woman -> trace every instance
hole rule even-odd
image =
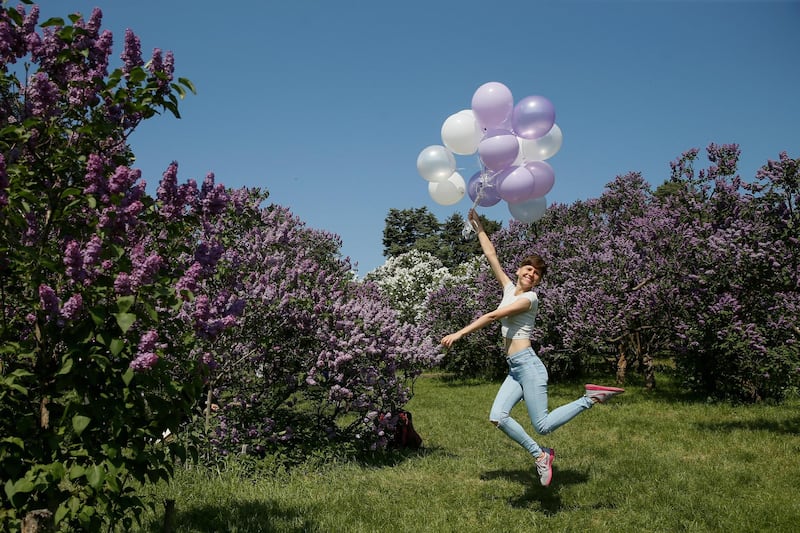
[[[516,284],[511,280],[501,267],[495,248],[488,237],[474,209],[469,211],[469,221],[476,230],[480,244],[495,276],[503,289],[503,298],[498,308],[483,315],[462,329],[443,338],[440,343],[448,348],[465,335],[482,328],[497,320],[501,322],[509,373],[499,390],[490,411],[490,421],[529,452],[534,458],[540,481],[543,486],[549,486],[553,473],[552,468],[555,452],[552,448],[541,448],[510,415],[511,409],[524,398],[533,427],[538,433],[544,435],[553,431],[596,403],[602,403],[615,395],[622,393],[624,389],[587,384],[584,396],[548,413],[547,383],[548,377],[546,368],[531,347],[530,338],[538,310],[538,296],[533,290],[541,281],[547,270],[546,262],[539,255],[532,255],[525,258],[516,273]]]

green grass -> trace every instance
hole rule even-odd
[[[655,531],[794,532],[800,525],[800,400],[794,398],[782,406],[735,406],[694,402],[672,389],[650,393],[630,384],[625,394],[578,417],[551,435],[534,437],[543,445],[557,448],[553,485],[540,487],[530,456],[488,422],[488,411],[499,383],[452,383],[432,375],[417,380],[416,395],[408,407],[413,413],[415,426],[424,439],[424,451],[404,453],[386,466],[369,466],[347,463],[300,469],[275,477],[248,478],[233,471],[179,470],[173,483],[152,489],[153,498],[176,500],[175,532],[302,532],[416,532]],[[550,408],[566,403],[583,392],[580,382],[550,386]],[[145,531],[158,531],[164,515],[145,515]],[[530,423],[521,403],[512,414],[530,430]]]

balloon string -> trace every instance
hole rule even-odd
[[[477,192],[475,200],[470,210],[474,210],[483,196],[483,192],[486,185],[486,181],[489,179],[484,168],[477,187]],[[464,226],[462,230],[462,236],[465,240],[470,238],[472,234],[475,230],[469,221],[469,217],[464,221]]]

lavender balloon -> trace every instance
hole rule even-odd
[[[519,203],[531,199],[535,184],[533,176],[526,167],[509,167],[501,171],[497,176],[497,191],[500,198],[510,203]]]
[[[523,99],[514,107],[512,115],[512,126],[515,133],[520,137],[527,139],[535,139],[543,136],[549,132],[555,123],[555,111],[551,102],[546,97],[535,95]]]
[[[475,203],[477,198],[477,205],[484,207],[490,207],[496,205],[502,199],[498,196],[494,177],[482,171],[477,171],[470,179],[467,186],[467,191],[470,198]],[[480,198],[477,197],[480,193]]]
[[[532,161],[525,164],[525,166],[531,173],[534,179],[534,183],[531,198],[539,198],[545,196],[553,188],[555,178],[553,168],[547,163],[543,161]]]
[[[499,127],[510,120],[514,106],[512,93],[506,86],[498,82],[489,82],[480,86],[473,95],[471,104],[472,110],[481,127],[486,130]]]
[[[515,135],[508,130],[489,130],[478,146],[478,154],[485,167],[491,170],[498,171],[512,164],[517,157],[519,150],[519,143]]]

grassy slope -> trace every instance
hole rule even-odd
[[[536,437],[541,444],[557,448],[554,482],[547,490],[539,485],[528,454],[488,423],[488,410],[499,384],[453,384],[435,377],[423,377],[417,382],[416,395],[408,407],[414,414],[415,427],[425,440],[425,450],[398,458],[396,464],[380,467],[341,464],[295,471],[279,478],[246,480],[231,471],[213,474],[195,469],[180,471],[172,486],[155,489],[156,499],[176,498],[176,531],[297,531],[343,532],[602,531],[776,531],[796,531],[800,520],[800,400],[795,399],[782,406],[733,406],[683,401],[676,392],[647,393],[632,385],[624,395],[583,414],[549,436]],[[572,400],[583,392],[580,383],[550,385],[550,408]],[[157,530],[162,516],[145,516],[146,530]],[[512,414],[530,429],[523,403]]]

